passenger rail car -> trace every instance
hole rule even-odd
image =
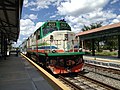
[[[48,68],[55,74],[61,74],[75,72],[80,72],[82,69],[84,63],[83,58],[83,56],[84,52],[80,52],[79,43],[79,37],[75,36],[75,33],[71,31],[71,28],[66,21],[62,20],[57,20],[55,21],[48,21],[46,22],[31,35],[27,40],[22,43],[22,49],[26,50],[27,54],[26,54],[27,56],[32,58],[32,60],[33,60]]]

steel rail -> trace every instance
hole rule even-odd
[[[83,78],[85,78],[85,79],[97,84],[108,89],[109,90],[120,90],[117,88],[104,83],[91,78],[86,76],[83,76],[82,74],[78,74]]]

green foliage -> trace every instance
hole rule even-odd
[[[111,36],[113,37],[109,37],[105,38],[104,43],[103,49],[106,50],[111,50],[109,51],[117,50],[118,45],[117,47],[118,43],[118,41],[117,36]]]
[[[95,23],[90,24],[90,26],[88,26],[84,25],[82,29],[80,30],[85,31],[86,31],[97,28],[101,27],[103,22],[99,22]]]
[[[85,52],[86,55],[90,55],[92,53],[90,52]]]
[[[119,54],[116,52],[110,52],[105,51],[101,52],[95,52],[95,55],[104,56],[117,56]],[[85,52],[86,55],[91,55],[93,53],[91,52]]]
[[[103,51],[105,52],[96,52],[96,55],[109,56],[116,56],[117,54],[117,52],[107,52]]]
[[[90,30],[90,27],[85,25],[84,26],[82,29],[82,31],[85,31]]]

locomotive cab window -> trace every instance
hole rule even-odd
[[[48,22],[46,26],[46,27],[41,28],[43,29],[43,35],[45,36],[50,33],[57,30],[56,23],[54,22]]]
[[[70,26],[66,23],[60,23],[60,30],[67,30],[71,31],[71,30]]]

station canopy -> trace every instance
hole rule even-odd
[[[9,40],[15,41],[16,42],[18,38],[20,30],[20,22],[21,14],[22,10],[23,0],[0,0],[0,34],[1,32],[0,36],[0,38],[3,33],[5,35],[5,39],[6,38]]]
[[[96,38],[105,37],[116,35],[120,35],[120,23],[115,23],[117,24],[113,24],[101,27],[93,29],[86,31],[78,33],[77,36],[79,36],[81,40],[92,39]]]

